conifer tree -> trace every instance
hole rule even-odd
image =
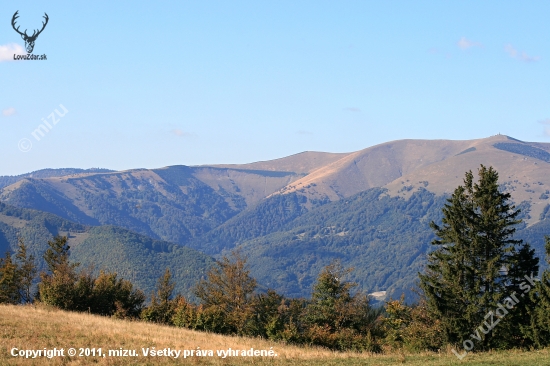
[[[156,295],[154,292],[151,297],[151,304],[142,311],[141,318],[145,320],[164,324],[168,324],[172,322],[172,318],[175,312],[177,304],[180,300],[179,294],[174,300],[173,297],[173,292],[176,284],[173,282],[170,270],[167,268],[163,276],[158,279]]]
[[[175,288],[175,283],[173,282],[171,273],[168,267],[163,276],[159,279],[157,291],[158,298],[161,303],[167,303],[172,300],[173,296],[173,292]]]
[[[375,320],[377,313],[370,308],[368,297],[360,293],[351,294],[352,289],[358,285],[343,278],[350,273],[353,269],[344,269],[339,261],[334,261],[322,270],[314,287],[311,300],[304,312],[304,321],[307,327],[306,336],[310,343],[341,350],[350,349],[375,351],[377,347],[370,338],[375,327]]]
[[[51,241],[48,241],[48,249],[44,255],[44,259],[47,265],[49,272],[52,273],[56,270],[57,267],[65,263],[69,263],[69,253],[70,247],[67,242],[68,238],[65,236],[56,235]],[[73,264],[73,268],[79,265],[77,264]]]
[[[21,300],[20,284],[19,275],[16,263],[12,260],[11,253],[7,251],[4,258],[0,258],[0,303],[18,304]]]
[[[350,273],[352,269],[344,269],[339,262],[333,262],[321,270],[313,290],[311,302],[308,306],[307,319],[309,323],[328,327],[333,331],[337,331],[350,325],[345,323],[351,321],[351,318],[342,313],[347,304],[350,304],[354,299],[350,292],[353,287],[357,286],[355,283],[344,281],[344,277]]]
[[[479,181],[474,183],[472,171],[466,173],[463,186],[457,187],[443,210],[443,225],[439,226],[432,221],[431,226],[438,238],[432,242],[436,249],[428,255],[428,262],[425,272],[419,275],[421,287],[426,297],[428,309],[435,318],[441,321],[447,341],[454,344],[460,344],[484,324],[484,317],[517,289],[525,275],[538,275],[538,261],[529,245],[513,238],[515,226],[522,221],[516,219],[520,212],[509,202],[511,195],[500,191],[498,185],[498,174],[492,167],[488,168],[482,165],[478,171]],[[482,341],[475,347],[486,348],[509,346],[517,334],[513,334],[513,327],[501,323],[498,328],[486,332],[479,332]],[[524,315],[526,302],[517,305],[519,315],[515,317],[510,316],[505,320],[509,323],[513,317],[515,321],[526,322]],[[514,328],[519,329],[521,324],[516,324]]]
[[[529,328],[529,335],[536,347],[547,347],[550,343],[550,269],[546,269],[543,273],[539,282],[536,283],[534,290],[529,293],[530,299],[534,302],[534,306],[530,310],[529,314],[531,317],[531,325]],[[546,259],[549,265],[550,263],[550,237],[546,235],[545,239],[546,243],[545,247],[546,253]]]
[[[78,277],[75,268],[80,264],[76,263],[69,263],[69,251],[70,247],[67,243],[67,237],[58,235],[52,240],[48,242],[49,248],[44,255],[44,259],[47,265],[49,271],[40,273],[41,281],[38,286],[38,295],[40,300],[51,305],[67,310],[73,310],[81,306],[77,303],[82,299],[76,298],[76,292],[75,288]]]

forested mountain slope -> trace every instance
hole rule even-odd
[[[23,209],[0,203],[0,250],[2,257],[7,250],[14,252],[17,248],[18,238],[22,238],[28,247],[28,252],[36,258],[39,270],[45,270],[43,255],[48,248],[47,242],[57,235],[68,236],[71,249],[70,259],[74,262],[81,262],[80,268],[94,267],[96,271],[105,270],[118,273],[120,277],[130,280],[148,295],[155,289],[157,280],[169,267],[176,282],[176,289],[190,299],[194,298],[192,289],[198,281],[215,262],[212,258],[192,249],[163,241],[156,240],[132,232],[126,229],[109,226],[100,226],[92,227],[71,222],[49,213],[27,209]]]
[[[428,222],[438,220],[446,198],[461,183],[466,171],[476,172],[480,165],[493,166],[499,173],[501,189],[510,192],[516,205],[522,209],[523,224],[518,227],[518,234],[530,240],[541,256],[543,235],[549,234],[550,204],[550,144],[524,142],[500,134],[484,139],[462,141],[440,140],[403,140],[384,143],[355,152],[342,154],[306,152],[279,159],[246,164],[191,167],[181,165],[157,169],[140,169],[117,172],[102,172],[43,178],[27,177],[0,190],[0,200],[15,206],[41,210],[83,225],[114,225],[156,239],[188,246],[217,258],[237,247],[249,256],[253,274],[264,287],[272,287],[288,295],[307,296],[313,280],[324,265],[337,258],[346,266],[355,266],[354,279],[364,291],[409,292],[429,250],[433,235]],[[87,241],[79,250],[86,257],[102,257],[105,262],[116,250],[100,242]],[[122,251],[128,253],[157,246],[144,243],[140,248],[127,244]],[[120,234],[116,229],[101,228],[114,237]],[[121,270],[131,274],[132,264]],[[182,263],[176,257],[173,263]]]

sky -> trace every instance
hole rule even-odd
[[[107,168],[117,170],[184,165],[242,163],[274,159],[305,151],[350,152],[398,139],[478,139],[501,133],[525,141],[550,142],[550,1],[309,1],[303,0],[225,1],[28,1],[3,0],[0,9],[0,155],[0,175],[15,175],[46,168]],[[25,43],[10,23],[17,10],[16,28],[30,35],[41,27],[46,12],[49,21],[36,40],[32,55],[46,55],[47,60],[13,60],[25,54]]]

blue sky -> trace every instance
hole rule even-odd
[[[119,1],[70,2],[66,1],[39,1],[27,2],[3,0],[0,10],[0,152],[4,158],[0,167],[0,175],[13,175],[44,168],[73,167],[101,167],[114,169],[151,168],[180,164],[244,163],[281,157],[308,150],[336,152],[349,152],[396,139],[475,139],[502,133],[527,141],[550,142],[550,2],[488,1],[157,1],[153,2]],[[20,30],[40,28],[44,11],[50,20],[36,42],[33,55],[47,54],[47,61],[13,61],[13,53],[23,53],[24,42],[11,26],[11,18],[18,9]],[[57,109],[63,115],[63,106],[68,112],[38,140],[31,133]]]

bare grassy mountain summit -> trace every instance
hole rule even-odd
[[[157,169],[137,169],[115,172],[88,172],[72,175],[43,178],[21,176],[19,181],[1,189],[0,200],[17,206],[50,212],[70,220],[89,225],[117,225],[156,238],[183,244],[220,226],[239,213],[251,209],[268,197],[294,192],[307,198],[305,207],[312,209],[314,203],[336,201],[375,187],[387,188],[387,194],[407,198],[421,187],[438,195],[449,193],[461,182],[466,170],[474,171],[482,164],[496,168],[504,188],[510,191],[516,203],[527,202],[530,210],[527,222],[533,225],[547,210],[550,193],[550,144],[523,142],[504,135],[496,135],[485,139],[457,141],[453,140],[403,140],[388,142],[350,153],[305,152],[278,159],[245,164],[198,166],[173,166]]]
[[[523,142],[504,135],[497,135],[483,139],[458,141],[452,140],[401,140],[384,143],[346,155],[340,159],[320,168],[280,189],[273,195],[300,192],[310,198],[336,200],[347,197],[374,187],[387,187],[389,195],[407,198],[421,187],[439,195],[451,193],[462,181],[465,172],[471,170],[475,173],[480,165],[493,166],[499,173],[500,181],[505,189],[510,191],[515,202],[519,204],[525,200],[531,204],[530,218],[526,221],[531,224],[538,221],[541,214],[547,206],[550,187],[550,143],[541,143]]]
[[[187,246],[216,257],[238,247],[249,257],[253,274],[261,283],[289,296],[304,296],[310,293],[311,286],[321,268],[335,258],[340,258],[347,264],[356,268],[354,280],[367,292],[384,291],[397,294],[409,291],[423,263],[434,233],[429,227],[431,220],[439,220],[445,197],[461,184],[466,170],[476,171],[480,164],[493,167],[499,172],[502,189],[509,191],[528,226],[518,227],[518,234],[531,243],[541,258],[544,252],[543,240],[550,224],[550,144],[523,142],[500,134],[488,138],[464,141],[442,140],[403,140],[384,143],[355,152],[338,154],[307,152],[269,161],[238,165],[196,166],[173,166],[157,169],[138,169],[116,172],[100,172],[45,178],[27,177],[0,190],[0,200],[15,206],[49,212],[68,220],[90,226],[109,225],[118,226],[152,238]],[[86,245],[79,245],[75,249],[90,250],[88,257],[102,258],[105,263],[113,258],[113,250],[106,245],[94,252]],[[1,224],[17,227],[21,222],[7,217]],[[130,257],[135,249],[127,249]]]
[[[237,164],[213,165],[213,167],[217,167],[234,169],[253,170],[282,171],[293,172],[299,174],[308,174],[316,170],[341,159],[353,153],[332,153],[308,151],[281,158],[267,161],[262,161],[246,164]]]

